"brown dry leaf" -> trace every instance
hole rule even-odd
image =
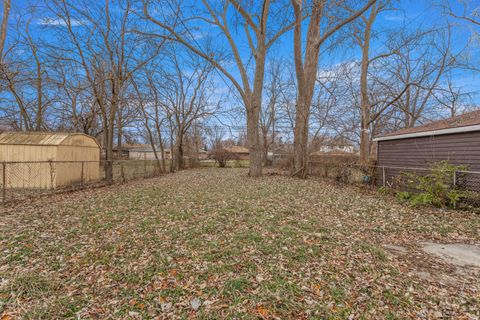
[[[197,316],[192,310],[191,301],[193,296],[205,302],[199,312],[206,318],[235,318],[240,314],[247,318],[312,319],[356,317],[370,319],[396,318],[405,319],[427,319],[440,314],[456,319],[476,319],[480,300],[480,271],[473,268],[458,268],[424,253],[417,244],[422,241],[480,244],[480,216],[470,212],[411,208],[386,197],[351,186],[343,186],[319,179],[300,180],[278,175],[251,179],[243,169],[201,169],[184,171],[162,177],[29,201],[3,211],[0,220],[0,297],[8,313],[22,319],[41,312],[44,319],[79,311],[79,317],[124,318],[129,311],[141,318],[179,319]],[[387,244],[406,248],[402,256],[384,249]],[[265,301],[275,306],[267,308]]]
[[[258,305],[256,308],[256,310],[262,318],[267,319],[268,319],[269,315],[269,310],[263,306],[262,305]]]

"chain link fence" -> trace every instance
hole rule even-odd
[[[341,183],[354,184],[374,188],[384,188],[390,190],[405,191],[414,193],[418,192],[419,177],[425,177],[435,173],[432,169],[428,168],[404,167],[382,166],[369,166],[347,163],[326,163],[311,161],[309,164],[309,174],[313,176],[318,176],[331,179]],[[436,183],[440,183],[445,190],[455,190],[462,193],[461,205],[476,207],[480,207],[480,172],[459,170],[442,174],[440,178],[437,178]]]
[[[158,161],[154,160],[118,160],[108,161],[104,160],[102,161],[62,161],[30,162],[4,162],[0,163],[0,203],[5,203],[11,201],[21,200],[30,197],[96,186],[100,186],[113,183],[122,183],[130,180],[147,178],[157,176],[164,173]],[[166,163],[165,171],[168,172],[170,163]]]

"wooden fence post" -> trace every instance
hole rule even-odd
[[[54,174],[55,169],[54,171],[54,165],[52,160],[49,160],[50,174],[50,186],[52,191],[54,188],[54,179],[55,181]]]

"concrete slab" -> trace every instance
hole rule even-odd
[[[449,244],[431,243],[427,242],[421,244],[424,251],[428,253],[432,254],[440,258],[449,263],[459,266],[471,266],[480,267],[480,249],[478,246],[465,244]]]
[[[414,271],[415,274],[421,279],[426,280],[432,282],[438,282],[444,284],[450,285],[462,283],[456,278],[440,272],[436,272],[433,274],[429,272],[425,271]]]

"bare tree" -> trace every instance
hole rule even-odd
[[[4,0],[3,3],[3,11],[0,30],[0,63],[3,63],[3,55],[6,38],[7,36],[8,20],[11,7],[11,1],[9,0]]]
[[[171,120],[172,115],[167,113],[161,101],[161,94],[160,92],[163,88],[163,77],[159,73],[158,64],[155,64],[145,72],[145,80],[143,84],[146,89],[146,93],[141,93],[137,86],[135,86],[139,96],[144,94],[145,98],[140,101],[146,129],[148,134],[148,140],[150,143],[155,157],[160,163],[161,171],[166,173],[165,140],[164,130],[166,126],[168,129],[168,136],[173,136],[173,129],[168,126],[172,121]],[[157,143],[158,145],[160,154],[160,158],[157,151]],[[172,170],[173,166],[170,166],[170,170]]]
[[[184,169],[184,159],[185,138],[195,122],[201,119],[205,119],[215,113],[217,105],[211,103],[209,93],[213,91],[208,87],[212,85],[208,80],[212,69],[211,64],[203,60],[198,61],[198,57],[192,56],[189,63],[183,63],[179,61],[178,52],[173,52],[170,57],[173,70],[164,74],[164,80],[166,84],[161,92],[164,107],[167,112],[172,118],[175,137],[174,138],[173,166],[175,170]]]
[[[99,116],[103,131],[106,160],[106,177],[110,182],[113,176],[112,165],[115,128],[119,109],[122,105],[125,91],[131,77],[156,56],[161,46],[153,52],[145,49],[146,43],[135,33],[131,33],[132,23],[132,8],[129,0],[123,2],[113,10],[110,9],[110,0],[105,0],[103,6],[100,2],[96,7],[90,3],[76,2],[60,0],[46,2],[47,7],[55,16],[56,24],[61,23],[64,27],[59,34],[63,39],[68,39],[70,46],[63,44],[55,48],[57,54],[56,58],[60,61],[74,61],[82,69],[81,73],[88,85],[99,111]],[[86,28],[78,28],[79,23]]]
[[[373,26],[378,15],[382,12],[391,9],[391,0],[378,0],[374,5],[357,20],[359,22],[354,25],[353,37],[360,48],[362,55],[360,65],[360,113],[361,117],[360,128],[360,161],[364,164],[369,163],[371,150],[371,141],[372,137],[370,128],[377,118],[384,112],[406,92],[411,83],[405,83],[404,89],[399,92],[397,96],[391,97],[389,101],[371,101],[375,96],[369,92],[369,67],[378,60],[388,58],[398,53],[399,49],[408,43],[403,42],[383,53],[377,54],[372,57],[370,54],[370,50],[373,33]],[[409,38],[404,41],[408,42]]]
[[[434,101],[434,94],[441,86],[441,82],[449,72],[461,65],[460,58],[461,51],[454,54],[452,47],[450,26],[442,30],[433,30],[426,32],[421,32],[410,41],[405,41],[401,33],[397,33],[397,40],[403,44],[396,54],[386,61],[382,62],[378,67],[382,69],[384,78],[379,77],[375,79],[379,84],[382,92],[386,92],[388,97],[399,97],[391,104],[395,107],[397,116],[401,118],[401,126],[406,128],[415,126],[427,113],[431,108]]]
[[[162,172],[166,171],[165,157],[162,136],[160,129],[161,123],[164,121],[157,118],[152,119],[147,110],[148,108],[149,101],[148,97],[151,92],[148,89],[146,93],[140,89],[136,78],[132,78],[131,82],[135,93],[135,99],[141,112],[143,119],[146,132],[147,130],[148,141],[149,141],[154,154],[154,156],[157,162],[158,169]],[[157,133],[158,137],[156,138],[153,130],[150,124],[152,120],[158,125],[158,129]],[[156,142],[158,140],[160,147],[160,156],[159,158]],[[154,101],[152,107],[158,110],[158,104]],[[155,90],[155,88],[150,88],[151,89]],[[149,88],[148,86],[145,88]]]
[[[472,110],[474,105],[473,102],[472,92],[468,92],[464,90],[460,87],[456,85],[452,75],[450,74],[445,75],[444,83],[434,92],[433,96],[435,100],[441,107],[438,111],[447,110],[448,117],[453,117],[458,115],[464,112]]]
[[[443,10],[444,8],[445,13],[455,18],[463,21],[475,27],[476,28],[480,28],[480,21],[479,8],[478,4],[473,1],[458,1],[459,5],[457,6],[458,10],[455,9],[455,6],[452,6],[452,1],[444,1],[442,4]],[[478,30],[474,31],[478,34]]]
[[[215,1],[201,0],[206,13],[202,15],[196,15],[192,17],[176,17],[173,21],[179,25],[173,25],[169,22],[161,21],[150,14],[148,2],[144,0],[144,5],[143,9],[145,17],[159,27],[168,31],[170,36],[189,50],[207,61],[231,83],[240,96],[245,108],[247,121],[247,138],[250,151],[250,168],[249,175],[259,177],[262,173],[262,156],[259,129],[259,117],[261,108],[265,66],[267,52],[281,35],[290,29],[292,25],[281,23],[271,24],[268,19],[273,15],[285,17],[281,1],[273,6],[270,0],[265,0],[258,2],[231,0],[219,2]],[[193,21],[206,23],[211,26],[217,27],[226,43],[226,47],[233,58],[234,63],[241,79],[239,81],[231,69],[231,61],[225,58],[220,51],[200,46],[191,34],[199,24],[187,27],[185,21]],[[240,44],[234,36],[240,26],[243,30],[243,35],[247,41],[247,46],[250,52],[250,57],[244,58],[240,52]],[[181,5],[174,10],[177,15],[183,12],[192,11],[196,12],[200,10],[182,10]],[[249,76],[250,70],[254,76]],[[270,12],[275,8],[277,12]]]
[[[35,11],[31,9],[32,13],[22,15],[18,15],[14,27],[17,37],[8,52],[3,56],[2,73],[2,79],[7,93],[18,113],[16,127],[21,130],[36,131],[44,130],[49,127],[45,120],[45,110],[52,105],[55,95],[55,89],[49,75],[49,65],[48,57],[38,49],[42,46],[42,40],[37,36],[32,35],[31,27],[32,23],[36,18]]]
[[[359,17],[374,4],[376,0],[371,0],[363,7],[351,13],[347,10],[338,10],[343,6],[335,1],[331,1],[313,0],[310,7],[303,7],[303,0],[290,0],[294,10],[295,19],[294,38],[294,56],[298,91],[295,121],[294,142],[294,162],[293,175],[305,178],[307,171],[308,155],[307,155],[310,109],[315,86],[315,81],[318,70],[318,63],[320,52],[320,47],[339,30]],[[302,18],[305,10],[309,11],[309,20],[305,42],[305,50],[302,52],[302,39],[303,35],[302,26]],[[329,15],[328,12],[333,13],[332,10],[335,10],[335,14]],[[348,13],[345,18],[345,11]]]
[[[273,60],[271,64],[269,65],[267,73],[267,79],[265,87],[265,94],[266,102],[262,107],[260,115],[260,124],[262,141],[263,155],[263,160],[264,164],[268,164],[268,154],[272,146],[275,142],[275,131],[276,113],[279,102],[279,97],[283,79],[281,74],[282,68],[282,62],[279,60]]]

